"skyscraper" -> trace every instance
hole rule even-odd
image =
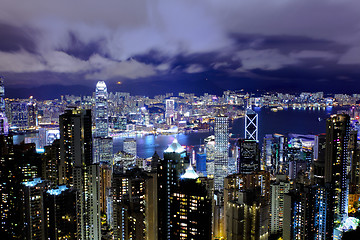
[[[221,115],[215,116],[215,148],[214,171],[214,180],[215,190],[223,192],[224,183],[224,179],[228,173],[228,159],[229,129],[229,121],[227,116]]]
[[[92,157],[92,150],[91,111],[73,108],[67,110],[59,118],[60,126],[60,160],[59,183],[73,187],[77,192],[76,200],[77,232],[78,238],[85,239],[101,239],[100,216],[100,201],[99,164],[93,164]]]
[[[237,143],[238,145],[237,152],[238,150],[237,168],[237,172],[239,173],[246,174],[250,174],[259,170],[260,168],[260,156],[259,145],[257,141],[255,140],[243,139],[239,139]]]
[[[137,155],[137,150],[136,139],[132,138],[126,138],[123,143],[123,151],[127,153],[131,154],[136,157]]]
[[[333,229],[339,225],[348,215],[348,196],[349,192],[348,155],[348,148],[350,129],[350,117],[346,114],[337,114],[331,116],[327,121],[325,163],[325,183],[330,184],[331,188],[330,202],[328,214],[330,221],[327,225],[327,232],[332,233]]]
[[[248,108],[246,109],[245,122],[245,139],[258,140],[258,114],[250,108]]]
[[[98,137],[107,137],[108,135],[108,107],[107,98],[108,94],[107,91],[107,87],[104,81],[98,81],[97,85],[96,86],[96,90],[95,111],[95,127],[96,125],[95,136]]]
[[[5,115],[5,92],[4,83],[4,79],[1,75],[0,77],[0,113],[4,113]]]
[[[166,99],[165,103],[166,107],[165,116],[166,122],[168,125],[172,125],[174,121],[175,113],[175,100],[173,99]]]

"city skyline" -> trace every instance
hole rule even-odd
[[[30,5],[3,1],[0,18],[0,74],[4,76],[7,96],[21,98],[46,92],[49,95],[57,95],[66,92],[85,95],[91,92],[98,80],[104,80],[110,89],[117,91],[128,91],[134,94],[159,94],[167,92],[174,92],[217,93],[227,89],[244,89],[248,91],[264,90],[283,91],[316,91],[353,93],[360,90],[356,83],[360,76],[359,41],[359,27],[360,18],[356,10],[360,7],[359,1],[319,1],[315,3],[300,1],[231,1],[224,2],[212,1],[183,1],[175,3],[169,3],[165,1],[142,1],[122,2],[112,1],[105,3],[80,1],[75,4],[66,1],[53,3],[37,0]]]

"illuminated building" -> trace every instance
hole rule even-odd
[[[5,94],[4,79],[1,75],[0,78],[0,113],[3,113],[5,116]]]
[[[0,134],[3,135],[7,135],[9,132],[9,126],[8,121],[5,115],[5,113],[1,113],[0,111]]]
[[[175,100],[173,99],[166,99],[165,101],[165,105],[166,109],[165,114],[166,123],[169,125],[170,125],[174,124],[175,112]]]
[[[250,108],[248,108],[246,109],[245,120],[245,133],[244,138],[246,139],[258,141],[258,114]]]
[[[224,185],[224,179],[228,174],[228,158],[229,152],[228,154],[229,134],[229,121],[227,116],[219,115],[215,117],[215,148],[214,171],[214,178],[215,190],[222,192]]]
[[[179,188],[171,194],[171,207],[170,212],[171,218],[170,222],[171,226],[171,239],[197,239],[201,240],[206,239],[211,239],[211,212],[212,205],[211,200],[211,196],[208,192],[205,184],[201,182],[198,176],[190,164],[183,175],[180,175]]]
[[[146,233],[148,229],[146,227],[146,183],[149,178],[140,168],[132,168],[125,173],[119,172],[114,172],[113,177],[113,220],[114,238],[123,240],[132,239],[146,239]]]
[[[227,239],[268,239],[269,213],[270,183],[270,174],[265,171],[260,171],[250,174],[234,174],[225,178],[224,195],[224,220],[226,236]]]
[[[326,141],[325,164],[325,183],[330,184],[331,188],[328,209],[329,209],[327,218],[331,219],[327,222],[327,231],[330,235],[338,225],[348,217],[348,197],[349,191],[348,164],[348,148],[350,129],[350,117],[345,114],[336,114],[327,119],[326,130]]]
[[[110,137],[95,137],[93,138],[94,144],[94,154],[93,158],[94,163],[98,163],[103,162],[112,163],[113,161],[113,139]]]
[[[174,192],[178,189],[179,178],[183,173],[189,163],[189,160],[186,154],[186,150],[180,145],[175,138],[173,142],[164,152],[164,159],[159,161],[157,172],[158,198],[158,239],[171,239],[171,197]]]
[[[100,162],[100,212],[102,213],[106,213],[107,211],[107,204],[109,201],[108,199],[109,195],[109,191],[111,190],[112,170],[112,166],[110,163],[104,162]]]
[[[106,85],[104,81],[98,81],[97,85],[96,86],[96,90],[95,95],[96,93],[95,108],[95,127],[96,125],[95,136],[98,137],[107,137],[108,135],[108,107],[107,98],[108,96],[107,89]]]
[[[127,153],[123,151],[119,151],[118,153],[114,154],[114,168],[121,168],[124,172],[128,169],[134,167],[136,164],[136,158],[134,155]]]
[[[27,122],[28,120],[27,126],[31,128],[32,128],[36,127],[38,123],[37,122],[37,107],[36,100],[34,100],[31,96],[27,105],[27,115],[28,113]]]
[[[315,136],[314,153],[313,170],[313,175],[312,173],[314,185],[315,184],[324,185],[325,183],[325,154],[326,138],[326,134],[323,134]]]
[[[196,170],[197,172],[203,174],[201,175],[206,176],[207,172],[206,174],[206,154],[202,152],[198,152],[197,154],[196,152]]]
[[[136,157],[137,155],[137,150],[136,139],[132,138],[126,138],[123,142],[123,151],[127,153],[131,154]]]
[[[255,140],[243,139],[239,139],[237,142],[237,150],[238,154],[237,163],[237,173],[246,174],[250,174],[259,170],[260,168],[260,156],[259,145],[257,141]]]
[[[290,182],[286,179],[286,175],[277,175],[276,178],[276,182],[271,184],[270,187],[271,191],[270,192],[271,197],[270,206],[270,226],[269,224],[270,230],[270,234],[274,234],[282,232],[283,227],[284,215],[284,194],[288,193],[290,189]]]
[[[31,181],[23,182],[23,189],[24,219],[24,230],[26,239],[45,239],[45,222],[43,198],[43,193],[47,186],[45,182],[39,178],[36,178]]]
[[[59,117],[60,137],[60,161],[59,184],[69,186],[77,190],[76,206],[77,224],[77,237],[82,238],[101,239],[100,216],[100,193],[99,164],[93,164],[92,151],[91,110],[74,109],[68,109]]]
[[[42,155],[43,163],[43,173],[42,175],[44,179],[49,180],[50,184],[54,186],[58,185],[59,181],[59,174],[60,154],[60,140],[55,140],[52,144],[51,146],[45,146],[44,150],[44,154]]]
[[[10,103],[10,111],[11,115],[10,117],[11,121],[10,122],[12,127],[19,128],[17,129],[23,130],[27,128],[28,128],[28,111],[27,102],[23,100],[15,100],[11,102]]]
[[[205,144],[206,162],[206,168],[207,176],[213,178],[214,176],[214,168],[215,150],[215,139],[214,135],[208,137],[204,140]]]
[[[49,189],[44,192],[44,207],[45,225],[46,239],[78,239],[76,233],[77,222],[76,213],[76,191],[63,185],[53,188]]]
[[[263,141],[261,161],[261,165],[260,169],[263,170],[268,170],[274,173],[282,174],[286,174],[286,172],[288,168],[286,165],[285,156],[286,144],[287,142],[285,136],[280,134],[266,134]]]

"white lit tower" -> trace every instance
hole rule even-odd
[[[102,162],[111,163],[113,156],[113,142],[111,137],[108,137],[108,105],[107,100],[108,94],[106,85],[104,81],[98,81],[96,87],[95,114],[95,124],[96,130],[95,128],[94,143],[94,163],[98,163]]]
[[[215,148],[214,171],[214,180],[215,190],[223,191],[224,183],[224,179],[227,175],[228,171],[228,154],[229,132],[229,121],[227,116],[223,115],[219,115],[215,117]]]
[[[107,95],[108,97],[107,89],[106,85],[104,81],[98,81],[97,85],[96,86],[96,91],[95,112],[95,127],[96,125],[95,136],[98,137],[107,137],[108,135],[108,112]]]
[[[246,109],[245,122],[245,139],[255,140],[258,141],[258,114],[249,107]]]
[[[172,99],[166,99],[165,104],[166,102],[166,110],[165,115],[166,121],[168,125],[172,125],[174,121],[175,113],[175,101]]]

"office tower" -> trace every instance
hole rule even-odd
[[[225,178],[224,195],[224,220],[226,236],[227,239],[268,239],[269,214],[270,180],[270,174],[265,171],[260,171],[250,174],[237,174],[231,175]]]
[[[268,170],[275,174],[288,174],[288,168],[285,154],[287,141],[285,136],[280,134],[266,134],[263,141],[261,161],[261,170]]]
[[[147,239],[158,239],[158,183],[157,170],[157,166],[161,158],[157,155],[156,151],[152,158],[152,167],[150,172],[146,172],[149,177],[147,181],[146,190],[146,223],[147,235]],[[156,166],[155,168],[155,164],[156,162]]]
[[[5,113],[0,112],[0,135],[7,135],[9,132],[9,126],[8,121],[5,115]]]
[[[127,153],[131,154],[136,157],[137,155],[137,150],[136,139],[132,138],[126,138],[123,142],[123,151]]]
[[[258,114],[250,108],[248,108],[246,109],[245,120],[245,136],[244,138],[246,139],[258,141]]]
[[[36,100],[31,97],[30,96],[29,102],[27,104],[27,112],[28,116],[27,118],[28,124],[27,122],[28,127],[33,128],[37,126],[37,107]]]
[[[43,194],[47,187],[47,183],[39,178],[36,178],[31,181],[23,182],[23,193],[24,215],[24,229],[25,235],[24,233],[26,239],[38,239],[40,240],[45,239],[45,227],[44,223],[45,223],[43,198]]]
[[[114,233],[114,238],[126,240],[129,239],[146,239],[146,201],[147,203],[146,194],[146,183],[149,178],[140,168],[132,168],[125,173],[114,172],[113,179],[113,203]]]
[[[77,235],[76,236],[77,231],[76,202],[76,190],[69,188],[64,185],[62,185],[47,190],[43,193],[44,197],[44,202],[43,200],[44,207],[45,225],[46,239],[79,239]]]
[[[103,162],[109,163],[109,164],[113,162],[113,138],[109,137],[95,137],[93,138],[94,144],[94,154],[93,158],[94,163],[98,163]]]
[[[178,184],[179,178],[184,172],[189,163],[189,160],[186,154],[186,150],[180,145],[175,138],[172,143],[164,152],[164,159],[159,162],[157,171],[158,187],[157,192],[158,190],[158,239],[171,239],[171,198],[172,194],[178,189]]]
[[[74,172],[75,172],[74,168],[80,168],[92,164],[92,150],[91,111],[73,108],[71,109],[67,109],[64,114],[60,115],[59,119],[60,137],[60,162],[59,185],[67,185],[74,186],[75,182],[73,180]]]
[[[43,161],[43,172],[42,174],[43,178],[49,181],[51,186],[55,186],[59,184],[59,174],[60,154],[60,140],[58,139],[53,142],[51,146],[45,146],[44,149],[44,154],[42,155]]]
[[[104,81],[98,81],[97,85],[96,86],[96,90],[95,95],[96,93],[95,108],[95,127],[96,125],[95,136],[98,137],[107,137],[108,135],[108,107],[107,98],[108,96],[107,89],[106,85]]]
[[[326,130],[327,128],[326,135],[325,170],[325,183],[330,184],[331,188],[328,216],[327,216],[330,220],[326,227],[328,234],[332,234],[334,230],[341,222],[347,218],[348,212],[349,177],[348,172],[348,148],[350,129],[350,117],[345,114],[336,114],[327,119]]]
[[[166,109],[165,114],[166,123],[169,125],[170,125],[174,124],[175,112],[175,100],[173,99],[166,99],[165,101],[165,105]]]
[[[179,188],[171,194],[171,208],[170,212],[171,220],[171,232],[172,234],[171,239],[197,239],[201,240],[206,239],[211,239],[211,223],[212,203],[210,194],[208,192],[205,184],[201,182],[198,176],[190,164],[183,175],[180,176]]]
[[[255,140],[243,139],[239,139],[237,142],[237,150],[238,154],[237,163],[237,173],[246,174],[250,174],[260,170],[260,156],[259,145],[257,141]]]
[[[215,116],[215,148],[214,171],[214,176],[215,190],[223,192],[224,183],[224,179],[228,173],[228,159],[229,129],[229,121],[227,116],[221,115]]]
[[[325,152],[326,140],[326,136],[325,134],[321,134],[316,136],[315,135],[314,153],[313,170],[312,174],[313,178],[313,182],[314,184],[318,184],[323,186],[325,183],[324,179],[325,177]]]
[[[5,116],[5,94],[4,79],[1,75],[0,78],[0,113],[3,113]]]
[[[99,164],[93,164],[92,151],[91,110],[74,109],[68,109],[61,115],[59,120],[60,124],[60,172],[59,183],[72,187],[77,191],[76,203],[77,227],[77,234],[78,238],[87,239],[101,239],[100,216]]]
[[[204,152],[200,151],[196,153],[196,171],[200,174],[204,176],[206,176],[207,175],[206,170],[206,154]]]
[[[106,213],[107,211],[107,204],[109,201],[108,199],[109,195],[109,191],[111,191],[112,170],[112,163],[100,162],[99,167],[100,165],[100,212],[102,213]]]
[[[284,194],[288,193],[290,189],[290,183],[287,179],[286,175],[277,175],[276,177],[276,181],[270,185],[270,194],[271,198],[270,207],[270,230],[269,228],[270,234],[274,234],[281,233],[283,228],[284,214]]]
[[[11,123],[11,127],[14,127],[20,129],[18,130],[23,130],[27,128],[28,126],[28,113],[27,102],[22,100],[15,100],[11,102],[10,103],[10,109],[11,117],[10,115]]]
[[[31,179],[41,177],[41,168],[42,162],[38,154],[35,153],[35,144],[27,144],[13,145],[13,138],[11,135],[5,136],[0,134],[0,194],[1,198],[0,205],[0,236],[6,239],[14,238],[23,239],[25,238],[23,229],[21,224],[23,216],[23,203],[21,198],[23,191],[23,182],[33,180]]]
[[[207,175],[209,178],[213,178],[214,176],[214,168],[215,150],[215,136],[213,135],[211,135],[204,140],[205,144],[206,162],[206,169]]]

